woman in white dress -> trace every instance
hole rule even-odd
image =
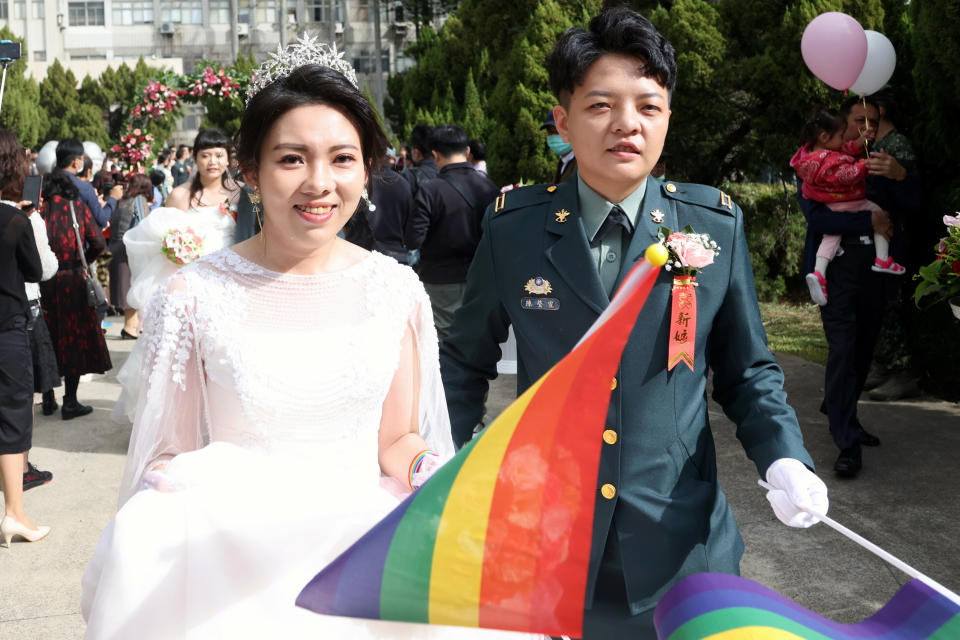
[[[394,260],[351,244],[336,235],[360,208],[367,174],[378,169],[387,142],[370,105],[341,71],[302,61],[320,58],[353,75],[346,63],[309,41],[297,43],[290,58],[302,65],[278,75],[258,73],[259,91],[249,101],[240,132],[239,154],[246,180],[262,199],[263,232],[246,241],[199,259],[165,282],[146,310],[138,350],[142,350],[141,387],[117,516],[105,531],[84,577],[83,609],[89,638],[459,638],[518,637],[510,633],[321,616],[296,607],[294,600],[309,580],[395,506],[398,487],[417,488],[452,451],[429,301],[414,273]],[[423,467],[410,469],[426,450]]]
[[[197,167],[196,174],[187,182],[174,189],[161,208],[154,209],[124,235],[123,241],[127,251],[131,274],[131,285],[126,298],[132,309],[143,309],[162,282],[178,269],[198,258],[233,244],[236,226],[236,205],[241,189],[228,175],[228,148],[231,143],[225,134],[215,128],[199,132],[194,142],[193,153]]]

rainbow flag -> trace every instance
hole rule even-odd
[[[644,259],[628,274],[616,297],[579,344],[420,488],[312,580],[298,596],[297,605],[319,613],[353,617],[579,636],[581,632],[602,437],[612,385],[622,352],[659,270]],[[651,260],[659,260],[653,248],[647,252]]]
[[[960,636],[960,606],[917,579],[906,583],[883,608],[864,622],[849,625],[833,622],[814,613],[760,584],[742,577],[722,574],[703,573],[688,577],[674,585],[658,603],[653,617],[659,640],[697,640],[707,638],[714,640],[828,640],[957,640]]]

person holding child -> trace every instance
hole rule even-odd
[[[865,198],[867,173],[866,160],[861,157],[867,149],[869,127],[859,131],[856,138],[846,139],[847,123],[838,111],[831,108],[817,107],[803,127],[801,145],[789,163],[802,181],[802,194],[808,199],[826,204],[829,209],[836,212],[877,211],[882,210],[877,204]],[[824,234],[817,251],[814,270],[805,276],[813,301],[824,307],[828,302],[826,272],[829,264],[837,254],[842,236],[838,234]],[[874,233],[873,238],[876,254],[872,271],[902,275],[906,270],[889,255],[889,242],[882,234]]]

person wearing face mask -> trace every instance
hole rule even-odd
[[[564,141],[563,136],[558,133],[552,108],[540,129],[548,131],[546,142],[550,150],[558,156],[558,164],[553,179],[553,183],[557,184],[576,174],[577,162],[570,141]]]

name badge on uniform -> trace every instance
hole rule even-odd
[[[556,298],[541,298],[525,297],[521,299],[521,307],[526,310],[541,311],[552,311],[560,309],[560,301]]]

